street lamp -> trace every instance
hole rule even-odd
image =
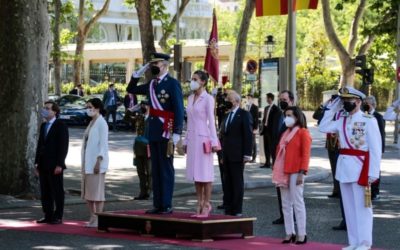
[[[266,46],[266,52],[269,56],[270,59],[271,57],[275,47],[275,41],[273,36],[272,35],[268,35],[265,40],[264,43]]]

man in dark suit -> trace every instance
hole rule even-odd
[[[120,102],[120,98],[117,91],[115,90],[114,83],[110,83],[109,86],[108,90],[104,93],[103,98],[103,103],[106,110],[106,118],[105,118],[108,124],[110,114],[112,117],[113,122],[112,129],[115,131],[117,129],[116,124],[116,114],[117,108]]]
[[[173,150],[173,146],[171,142],[176,145],[182,132],[184,113],[183,98],[181,86],[179,82],[168,74],[169,61],[170,57],[167,55],[159,53],[154,53],[150,62],[133,74],[127,88],[128,93],[146,95],[150,103],[150,108],[148,125],[149,129],[149,140],[151,155],[153,198],[153,204],[154,208],[145,212],[152,214],[167,214],[172,213],[172,200],[174,184],[174,176],[173,155],[169,155],[168,148]],[[141,85],[137,85],[140,78],[149,67],[154,78],[150,82]]]
[[[69,135],[67,126],[61,121],[57,119],[60,110],[57,104],[52,101],[47,101],[44,106],[41,112],[42,117],[47,121],[41,124],[35,159],[35,167],[36,173],[39,177],[40,185],[42,208],[45,216],[36,223],[62,224],[64,205],[63,171],[66,169],[65,161],[68,151]]]
[[[75,88],[70,91],[69,94],[78,95],[82,97],[84,96],[84,93],[83,88],[81,84],[78,84]]]
[[[252,117],[252,123],[253,139],[252,158],[251,162],[254,163],[256,160],[257,152],[256,135],[257,129],[258,131],[259,124],[258,120],[259,114],[258,106],[253,103],[253,95],[249,94],[247,96],[247,109],[251,115]]]
[[[225,190],[224,194],[225,198],[224,202],[226,215],[242,216],[242,207],[244,191],[244,179],[243,175],[245,163],[251,161],[252,137],[252,120],[250,114],[246,111],[240,108],[240,97],[236,92],[232,91],[228,93],[226,104],[230,111],[221,125],[222,151],[222,161],[224,170],[225,186]]]
[[[259,134],[263,136],[264,147],[265,159],[265,163],[259,167],[264,168],[271,168],[271,157],[273,163],[275,154],[272,150],[272,139],[274,134],[278,134],[280,125],[280,119],[273,119],[276,117],[280,117],[282,112],[277,105],[274,104],[274,95],[271,93],[267,93],[266,96],[268,105],[264,108],[264,113],[261,125],[261,130]]]
[[[376,101],[375,97],[371,95],[371,96],[366,97],[364,103],[363,108],[364,112],[367,112],[375,117],[377,121],[381,137],[382,143],[382,153],[384,153],[385,149],[385,120],[384,120],[382,115],[375,110],[376,106]],[[375,181],[375,182],[371,184],[371,200],[375,200],[379,199],[380,187],[380,178]]]

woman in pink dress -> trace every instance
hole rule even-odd
[[[214,179],[214,169],[213,162],[214,154],[219,148],[219,144],[217,139],[214,115],[214,100],[212,96],[206,92],[206,87],[208,80],[208,74],[199,70],[194,72],[190,85],[190,87],[193,92],[188,98],[187,110],[187,134],[183,142],[184,148],[187,154],[187,161],[186,176],[187,180],[195,182],[196,194],[197,194],[198,204],[196,214],[192,217],[208,217],[212,208],[210,201],[212,187],[212,183]]]

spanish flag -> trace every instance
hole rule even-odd
[[[280,15],[284,15],[288,14],[288,0],[256,0],[256,16],[265,16]],[[309,9],[316,9],[318,5],[318,0],[293,0],[293,10],[298,11],[296,10]]]

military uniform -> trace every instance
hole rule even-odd
[[[144,114],[138,114],[135,119],[136,130],[137,132],[137,136],[135,139],[133,147],[134,155],[134,164],[136,167],[139,179],[140,193],[135,199],[137,200],[141,200],[149,198],[151,191],[151,172],[150,151],[148,139],[148,127],[147,120]]]
[[[381,155],[381,141],[377,122],[373,116],[365,114],[359,110],[351,115],[346,112],[341,113],[338,119],[332,122],[335,113],[343,107],[338,97],[335,101],[328,105],[319,126],[320,131],[326,133],[334,133],[338,134],[340,147],[335,178],[340,182],[340,186],[347,226],[348,240],[350,245],[348,249],[368,249],[372,244],[372,226],[373,216],[372,207],[365,207],[365,186],[372,180],[379,178]],[[340,90],[341,98],[366,98],[363,93],[351,87],[347,87]]]
[[[154,209],[147,212],[156,213],[168,213],[172,212],[172,200],[174,184],[174,175],[173,156],[167,156],[167,151],[169,138],[172,137],[168,128],[168,123],[172,120],[172,134],[182,134],[184,113],[183,98],[181,86],[178,81],[166,73],[158,78],[152,80],[146,84],[138,85],[139,79],[133,75],[127,88],[127,92],[140,95],[146,95],[150,105],[150,114],[148,126],[149,128],[149,141],[151,158],[152,174],[153,200]],[[169,56],[154,52],[152,61],[149,63],[161,60],[168,60]]]

